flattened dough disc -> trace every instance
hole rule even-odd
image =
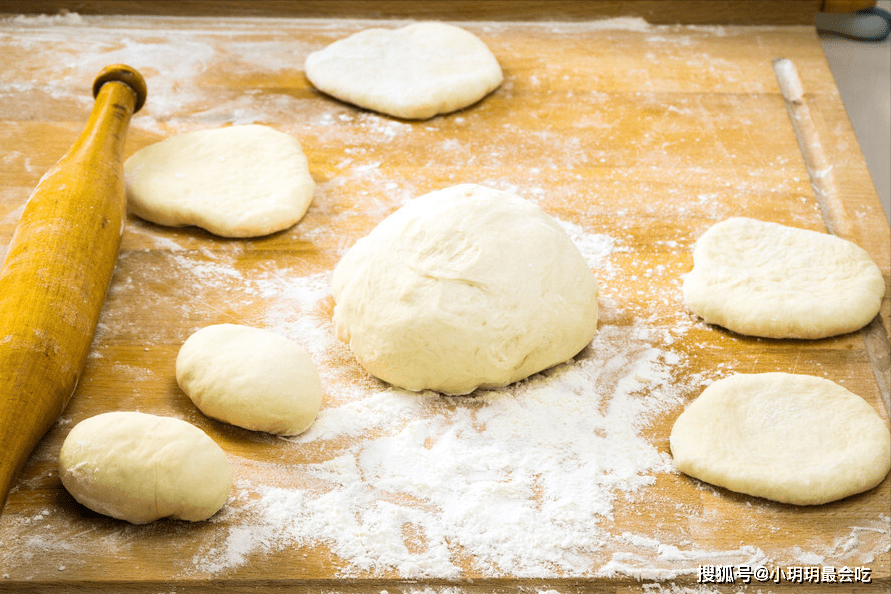
[[[424,119],[466,107],[480,100],[501,84],[503,75],[496,58],[482,40],[466,30],[445,23],[423,22],[396,29],[371,28],[337,41],[307,57],[305,67],[307,77],[317,89],[343,101],[382,113],[406,119]]]
[[[176,227],[195,225],[222,237],[253,237],[265,235],[291,227],[303,217],[311,202],[314,186],[302,148],[292,136],[262,125],[244,125],[192,132],[171,137],[142,149],[125,162],[125,177],[129,209],[137,216],[157,224]]]
[[[886,423],[865,400],[830,380],[812,376],[782,373],[737,374],[711,384],[676,420],[670,436],[670,447],[677,468],[684,473],[709,483],[742,493],[798,505],[822,504],[871,489],[881,482],[891,467],[891,436]]]
[[[793,338],[816,339],[852,332],[868,324],[878,313],[885,288],[881,272],[865,251],[853,243],[832,235],[740,217],[726,220],[713,226],[698,239],[693,254],[694,267],[685,280],[683,289],[685,305],[706,321],[742,334],[772,338]]]

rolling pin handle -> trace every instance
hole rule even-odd
[[[127,85],[134,93],[136,97],[133,113],[138,112],[145,102],[147,97],[147,85],[142,75],[136,70],[126,65],[117,64],[105,67],[98,75],[94,82],[92,91],[94,98],[97,98],[100,90],[103,85],[109,82],[121,82]]]

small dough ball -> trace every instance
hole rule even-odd
[[[317,417],[322,402],[323,390],[318,373],[308,353],[298,344],[270,331],[233,324],[207,326],[190,336],[180,349],[176,362],[176,378],[180,387],[203,413],[209,416],[246,429],[282,435],[295,435],[307,430]]]
[[[677,468],[685,474],[730,490],[791,504],[810,505],[826,503],[868,490],[879,484],[891,468],[891,434],[886,423],[866,401],[830,380],[812,376],[780,373],[734,375],[711,384],[676,420],[670,435],[670,447]]]
[[[331,287],[336,304],[333,316],[337,337],[347,343],[361,365],[373,375],[396,386],[415,391],[433,390],[451,394],[466,394],[476,389],[506,385],[572,358],[588,344],[597,330],[598,284],[582,255],[559,225],[536,205],[514,195],[469,183],[433,192],[415,199],[395,212],[352,247],[334,269]]]
[[[316,88],[340,100],[385,114],[407,119],[424,119],[466,107],[478,101],[498,87],[504,78],[496,58],[482,41],[470,32],[455,26],[436,22],[423,22],[396,29],[371,28],[357,33],[310,54],[305,61],[306,76]]]
[[[762,337],[816,339],[852,332],[868,324],[878,314],[885,288],[881,271],[864,250],[849,241],[827,234],[741,217],[726,220],[711,227],[696,243],[693,254],[694,267],[685,279],[683,289],[685,306],[706,321],[742,334]]]
[[[140,150],[125,162],[124,168],[128,205],[132,212],[143,219],[162,225],[176,227],[195,225],[219,236],[237,238],[262,236],[291,227],[303,217],[311,202],[314,188],[307,161],[297,140],[289,135],[261,125],[243,125],[193,132],[171,137]]]
[[[232,470],[225,453],[213,440],[197,427],[179,419],[134,412],[110,412],[91,417],[77,424],[66,437],[59,455],[59,472],[63,485],[77,501],[96,512],[137,524],[143,524],[163,518],[199,521],[209,518],[226,503],[232,484]]]

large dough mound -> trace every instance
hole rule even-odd
[[[195,225],[222,237],[252,237],[265,235],[291,227],[303,217],[311,202],[314,186],[301,145],[292,136],[261,125],[244,125],[192,132],[171,137],[142,149],[129,158],[124,166],[128,203],[131,212],[144,219],[161,225],[177,227]]]
[[[477,388],[505,385],[572,358],[589,343],[596,331],[598,283],[581,254],[557,223],[532,203],[510,194],[468,184],[429,193],[399,209],[353,246],[333,271],[332,292],[335,300],[334,321],[338,338],[348,342],[359,363],[373,375],[394,385],[415,391],[428,389],[451,394],[466,394]]]
[[[181,388],[205,415],[248,429],[283,435],[295,435],[304,431],[314,422],[321,406],[323,391],[318,373],[309,355],[300,345],[271,331],[232,324],[219,324],[206,327],[191,335],[181,347],[176,360],[176,379]]]
[[[164,518],[198,521],[209,518],[225,504],[232,486],[232,471],[225,453],[213,440],[197,427],[179,419],[134,412],[110,412],[91,417],[77,424],[65,439],[59,455],[59,472],[63,485],[77,501],[96,512],[137,524],[141,524]]]
[[[815,339],[851,332],[868,324],[878,313],[885,287],[881,272],[865,251],[853,243],[831,235],[741,217],[729,219],[715,225],[700,237],[693,252],[694,267],[684,281],[684,300],[688,308],[706,321],[742,334],[773,338],[796,338]]]
[[[822,504],[868,490],[880,483],[891,467],[891,435],[885,422],[865,400],[826,378],[780,373],[734,375],[711,384],[676,420],[670,436],[671,451],[678,469],[688,475],[731,490],[787,503],[802,505]]]
[[[424,22],[397,29],[368,29],[335,42],[323,49],[310,54],[305,61],[306,76],[316,88],[336,98],[358,106],[405,119],[423,119],[454,111],[475,103],[499,86],[503,79],[502,71],[495,57],[481,40],[466,30],[442,23]]]

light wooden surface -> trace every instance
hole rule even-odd
[[[95,14],[193,16],[228,16],[320,18],[342,17],[379,19],[416,18],[483,21],[492,20],[591,20],[627,16],[641,17],[654,24],[727,24],[812,25],[817,12],[826,6],[837,12],[846,12],[851,2],[836,6],[836,0],[797,0],[782,2],[771,0],[429,0],[422,2],[399,0],[175,0],[154,0],[147,2],[136,0],[0,0],[0,12],[42,14],[56,14],[62,11],[75,11],[81,14]]]
[[[616,498],[599,525],[603,547],[585,552],[592,563],[588,574],[537,578],[494,574],[461,553],[459,542],[449,550],[461,576],[408,578],[394,567],[357,571],[326,542],[270,543],[247,550],[241,563],[213,566],[208,551],[233,554],[233,523],[264,484],[280,485],[309,465],[356,451],[356,437],[288,443],[224,426],[203,417],[177,388],[172,371],[177,350],[190,333],[209,323],[234,322],[278,329],[300,340],[330,335],[331,302],[323,282],[344,251],[405,200],[460,181],[481,183],[527,196],[586,236],[611,237],[616,245],[594,268],[602,288],[601,337],[617,336],[671,356],[671,381],[659,386],[675,396],[639,432],[652,448],[667,456],[670,425],[707,379],[733,372],[783,371],[827,376],[868,400],[887,420],[889,302],[871,330],[822,341],[769,341],[741,337],[701,324],[682,309],[679,279],[691,267],[691,245],[707,227],[729,216],[744,215],[817,230],[826,229],[772,67],[773,58],[789,57],[800,72],[810,113],[838,189],[833,203],[852,240],[867,249],[889,279],[889,230],[813,27],[651,27],[636,19],[599,23],[465,23],[494,51],[505,71],[505,84],[489,97],[462,112],[422,122],[403,122],[356,109],[314,92],[301,72],[304,55],[371,23],[353,20],[68,17],[0,20],[0,146],[0,245],[8,244],[28,194],[82,128],[96,64],[128,61],[146,76],[150,100],[132,122],[126,154],[174,133],[233,124],[263,123],[294,135],[303,145],[318,189],[305,219],[288,231],[255,240],[221,240],[199,230],[163,228],[129,217],[122,251],[84,377],[68,409],[31,458],[0,519],[0,588],[16,591],[259,591],[342,592],[630,592],[658,579],[696,588],[697,565],[743,563],[745,551],[758,550],[770,566],[814,564],[871,568],[872,583],[831,588],[832,592],[887,588],[891,571],[889,513],[891,477],[870,492],[825,506],[798,508],[713,489],[669,471],[652,471],[652,484]],[[207,431],[230,455],[237,478],[229,515],[197,525],[163,522],[138,528],[102,518],[77,505],[61,486],[54,466],[62,441],[74,423],[103,411],[136,410],[182,417]],[[322,341],[327,349],[314,351],[327,385],[323,414],[379,392],[340,345]],[[476,407],[472,400],[432,401],[444,413]],[[760,586],[775,591],[813,591],[820,586],[770,582]],[[370,438],[399,429],[379,426]],[[604,570],[631,559],[619,572]]]
[[[831,13],[845,13],[854,12],[875,7],[877,2],[874,0],[824,0],[820,11]]]

